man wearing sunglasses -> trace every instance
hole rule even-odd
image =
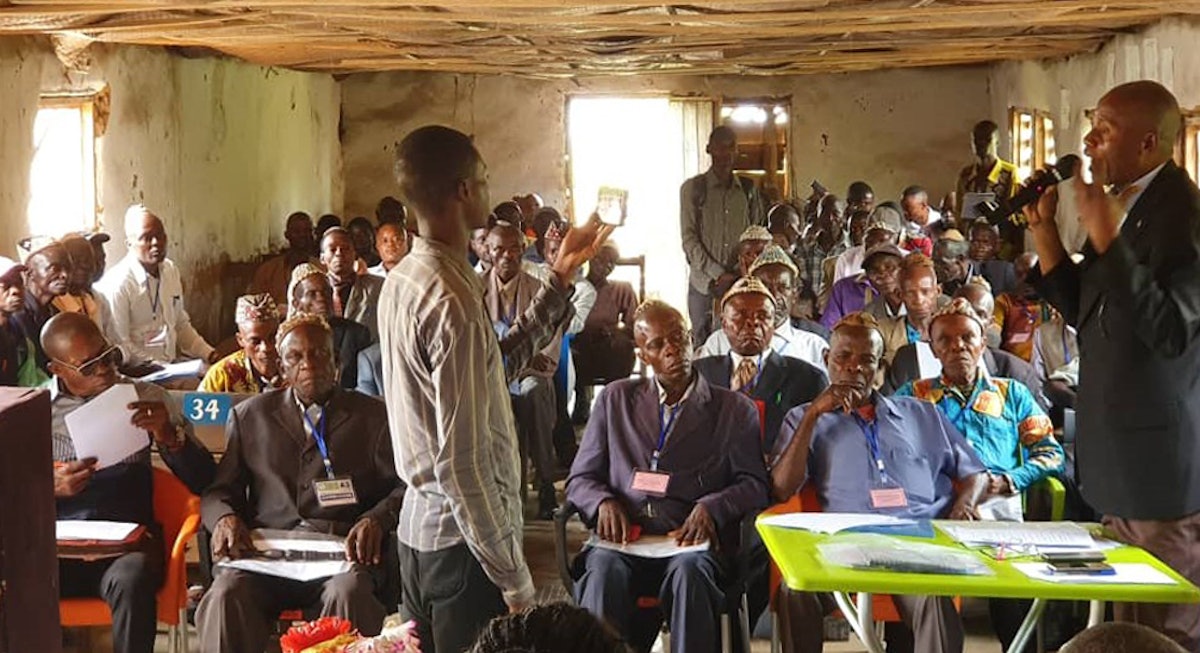
[[[94,561],[60,560],[61,593],[64,597],[99,596],[107,602],[113,615],[113,640],[115,653],[148,653],[153,650],[156,630],[156,591],[162,579],[163,557],[160,526],[154,523],[151,448],[156,449],[167,466],[197,495],[213,480],[216,466],[210,453],[198,442],[183,417],[180,405],[158,386],[134,382],[140,400],[127,405],[130,421],[148,434],[144,449],[116,464],[97,470],[95,458],[78,459],[64,418],[118,383],[130,383],[117,372],[122,359],[121,350],[104,339],[97,325],[83,313],[64,313],[51,317],[41,332],[41,343],[47,355],[51,374],[51,422],[57,519],[106,520],[136,523],[147,527],[147,536],[121,556]]]

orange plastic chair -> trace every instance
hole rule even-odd
[[[153,503],[155,519],[162,526],[166,560],[164,582],[157,594],[157,620],[168,625],[168,650],[172,653],[186,653],[188,646],[186,612],[187,603],[186,550],[200,525],[200,499],[191,493],[181,481],[168,471],[153,468]],[[60,600],[60,621],[63,626],[76,627],[111,625],[112,617],[107,604],[100,598],[71,598]]]

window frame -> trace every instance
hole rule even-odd
[[[53,91],[43,92],[39,97],[37,108],[38,113],[44,109],[78,109],[80,113],[82,184],[83,206],[91,208],[79,216],[79,229],[72,229],[67,232],[76,231],[92,232],[100,227],[100,209],[98,199],[98,183],[97,156],[102,126],[98,123],[99,103],[104,90],[89,90],[87,91]],[[34,218],[26,209],[26,221],[31,231],[35,233],[41,230],[35,228]],[[64,234],[38,234],[58,237]]]

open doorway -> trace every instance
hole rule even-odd
[[[790,196],[789,160],[790,98],[737,99],[724,98],[719,113],[721,122],[733,129],[737,136],[738,156],[734,166],[735,174],[753,179],[769,205]]]
[[[713,101],[705,99],[586,97],[573,97],[568,100],[567,121],[570,185],[572,210],[576,220],[583,220],[594,210],[600,186],[613,186],[629,190],[627,222],[613,236],[624,258],[645,256],[645,297],[662,299],[686,313],[687,267],[682,249],[679,222],[679,187],[689,177],[700,173],[710,164],[704,149],[713,124]],[[612,277],[638,285],[637,270],[619,267]]]

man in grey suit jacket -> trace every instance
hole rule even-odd
[[[278,337],[282,371],[289,387],[258,395],[236,406],[227,424],[228,449],[218,466],[216,480],[204,494],[201,507],[203,522],[212,532],[213,557],[238,559],[252,552],[248,529],[261,528],[345,536],[345,558],[352,563],[348,570],[326,578],[302,582],[218,566],[216,578],[198,608],[196,620],[204,653],[258,653],[265,648],[280,610],[309,607],[350,620],[364,635],[378,634],[384,618],[396,605],[385,605],[379,596],[396,572],[386,534],[395,531],[405,488],[396,475],[385,407],[380,400],[336,387],[331,330],[322,317],[304,314],[281,325]]]
[[[567,483],[567,499],[579,509],[601,539],[619,544],[633,541],[638,535],[669,535],[680,545],[734,543],[730,538],[744,516],[767,506],[766,470],[759,443],[760,431],[755,405],[738,393],[714,387],[691,369],[691,337],[681,313],[663,302],[651,301],[639,308],[634,320],[635,338],[642,361],[655,370],[655,378],[617,381],[606,386],[599,396]],[[665,559],[641,559],[609,548],[589,548],[576,563],[583,569],[574,589],[579,604],[616,627],[623,636],[630,638],[637,596],[659,596],[670,625],[672,653],[715,652],[719,647],[718,616],[724,597],[718,580],[720,573],[715,550],[693,551]]]
[[[356,252],[349,232],[341,227],[335,227],[327,230],[321,240],[320,259],[328,271],[329,280],[334,292],[332,308],[334,316],[354,321],[367,327],[370,332],[372,342],[378,342],[377,306],[384,279],[370,274],[359,275],[355,268]]]
[[[1084,183],[1077,169],[1072,185],[1081,224],[1089,236],[1078,264],[1069,258],[1056,226],[1056,193],[1051,192],[1024,211],[1039,255],[1039,266],[1029,274],[1036,288],[1078,329],[1080,350],[1078,402],[1077,476],[1084,498],[1098,510],[1119,538],[1145,548],[1193,582],[1200,582],[1200,448],[1200,212],[1200,190],[1171,159],[1182,121],[1178,102],[1168,90],[1155,82],[1141,81],[1117,86],[1100,99],[1084,142],[1095,183]],[[1115,617],[1153,627],[1192,651],[1200,649],[1200,605],[1129,606],[1115,605]]]

